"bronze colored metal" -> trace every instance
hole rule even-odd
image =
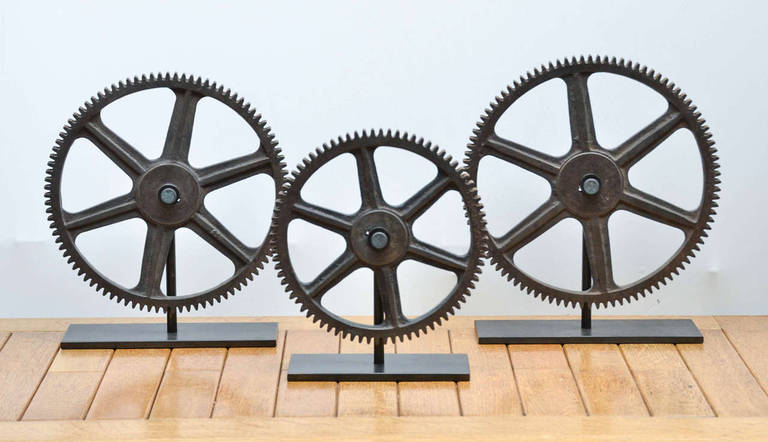
[[[479,162],[486,155],[494,156],[542,177],[550,183],[552,190],[550,198],[509,231],[499,237],[489,236],[489,252],[492,262],[501,272],[527,292],[546,300],[577,306],[604,305],[627,302],[645,295],[677,274],[694,255],[710,227],[717,203],[720,180],[716,153],[709,129],[689,99],[671,82],[652,70],[632,62],[605,57],[582,57],[543,66],[508,87],[490,106],[475,129],[465,161],[473,180],[477,183]],[[613,150],[600,146],[596,139],[587,81],[595,71],[624,76],[644,84],[663,96],[668,103],[668,109],[654,121]],[[546,81],[558,78],[566,82],[572,144],[566,155],[554,157],[499,136],[494,129],[497,121],[512,104],[527,92]],[[702,197],[696,210],[686,210],[633,187],[628,178],[628,170],[679,128],[688,128],[695,138],[703,167]],[[635,282],[620,287],[614,280],[608,225],[609,216],[619,210],[625,210],[681,230],[685,236],[683,244],[661,267]],[[569,217],[577,219],[583,227],[585,251],[589,266],[591,283],[585,291],[568,290],[550,285],[523,272],[514,262],[515,253],[562,220]]]
[[[258,174],[267,174],[274,179],[276,194],[282,185],[286,169],[277,143],[263,119],[250,105],[224,87],[196,77],[173,74],[153,74],[126,80],[104,90],[83,105],[65,127],[53,150],[45,178],[45,202],[54,236],[69,263],[88,282],[104,295],[135,307],[175,312],[178,308],[197,309],[232,294],[256,274],[266,261],[270,246],[267,238],[257,247],[248,247],[234,235],[205,208],[204,200],[207,193]],[[61,179],[67,156],[74,141],[79,138],[88,139],[132,179],[133,186],[130,192],[82,211],[71,213],[63,209],[61,202]],[[100,113],[105,106],[129,94],[153,88],[169,88],[176,97],[162,155],[151,161],[103,123]],[[194,168],[189,164],[188,157],[197,104],[202,97],[211,97],[226,105],[246,121],[259,138],[259,145],[253,153],[202,168]],[[148,224],[139,282],[136,287],[123,287],[98,272],[80,253],[74,241],[79,234],[133,218],[140,218]],[[201,292],[182,296],[161,292],[161,280],[172,247],[175,229],[188,227],[230,260],[236,269],[227,281]]]
[[[300,165],[280,194],[272,231],[276,266],[290,296],[316,322],[332,331],[361,341],[374,339],[379,346],[390,339],[409,337],[432,328],[459,308],[477,279],[484,250],[484,221],[481,204],[474,185],[466,172],[456,169],[457,163],[436,146],[412,136],[378,130],[341,138],[323,146]],[[347,215],[303,201],[301,191],[310,176],[329,161],[345,153],[351,153],[356,159],[362,206],[355,214]],[[382,196],[373,152],[380,146],[388,146],[408,151],[421,156],[432,162],[438,169],[437,176],[403,204],[396,206],[388,204]],[[461,196],[470,228],[471,241],[467,255],[459,256],[415,238],[412,229],[414,221],[450,190],[456,190]],[[313,280],[308,282],[301,282],[294,271],[288,249],[288,226],[293,219],[301,219],[343,236],[347,244],[345,251]],[[406,317],[402,311],[397,273],[397,266],[408,258],[455,273],[458,282],[440,304],[421,316],[413,318]],[[352,272],[361,267],[368,267],[374,271],[374,300],[376,324],[363,324],[343,318],[322,305],[323,296]]]

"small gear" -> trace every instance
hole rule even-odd
[[[238,290],[262,268],[267,259],[270,244],[266,237],[259,247],[248,247],[237,238],[205,208],[203,200],[208,193],[262,172],[272,177],[275,183],[275,194],[281,188],[286,173],[282,155],[266,123],[249,104],[228,89],[197,77],[174,74],[151,74],[126,80],[105,89],[82,106],[68,122],[53,148],[45,179],[45,204],[53,234],[66,259],[84,280],[103,294],[133,307],[168,311],[203,307],[228,296]],[[176,98],[162,155],[157,159],[150,160],[106,126],[101,119],[101,110],[109,104],[130,94],[154,88],[169,88]],[[61,199],[61,181],[66,159],[74,140],[87,138],[132,180],[133,186],[130,192],[74,214],[63,209]],[[194,168],[189,164],[188,156],[197,102],[204,97],[210,97],[228,106],[246,121],[259,138],[259,147],[255,152],[203,168]],[[100,273],[82,256],[74,241],[79,234],[132,218],[142,218],[148,225],[139,283],[131,289],[121,286]],[[176,228],[188,227],[234,263],[235,273],[226,281],[208,290],[184,296],[165,296],[159,287]]]
[[[477,192],[467,173],[456,169],[457,163],[436,146],[412,135],[372,130],[341,137],[319,148],[300,164],[280,193],[272,228],[273,251],[279,276],[291,297],[312,320],[342,336],[362,341],[400,339],[432,329],[461,306],[477,280],[485,250],[484,217]],[[309,177],[329,161],[345,153],[351,153],[356,159],[362,204],[360,210],[350,216],[308,203],[301,198],[301,192]],[[387,204],[382,196],[373,155],[375,150],[382,146],[402,149],[428,159],[438,168],[437,176],[403,204],[395,206]],[[414,238],[412,227],[413,222],[449,190],[456,190],[461,196],[470,229],[470,246],[466,255],[459,256]],[[298,279],[291,262],[288,249],[288,226],[293,219],[301,219],[342,235],[347,243],[345,251],[312,281],[303,282]],[[429,312],[415,318],[408,318],[402,312],[397,276],[397,266],[408,258],[452,272],[457,276],[457,282],[449,294]],[[374,291],[383,311],[383,322],[373,325],[350,321],[331,312],[321,302],[324,294],[355,270],[366,266],[374,271]]]
[[[715,214],[720,182],[716,151],[709,129],[686,95],[666,78],[644,66],[621,59],[589,56],[551,63],[523,76],[492,102],[474,131],[465,161],[473,181],[478,182],[478,164],[485,155],[494,156],[545,178],[551,185],[552,193],[549,199],[501,237],[489,236],[488,244],[491,261],[505,276],[526,291],[547,300],[574,306],[620,304],[650,293],[682,270],[702,244]],[[668,103],[668,109],[653,122],[613,150],[605,149],[597,143],[587,85],[588,76],[596,72],[616,74],[638,81],[662,95]],[[536,86],[557,77],[566,82],[572,140],[571,149],[564,156],[554,157],[498,136],[494,126],[507,109],[518,99]],[[681,127],[688,129],[694,136],[703,165],[703,191],[699,206],[694,210],[685,210],[659,198],[639,190],[629,183],[628,169]],[[613,278],[607,219],[617,210],[625,210],[683,231],[686,237],[679,249],[661,267],[635,282],[619,287]],[[591,273],[592,287],[585,291],[568,290],[552,286],[525,273],[513,261],[516,252],[568,216],[577,219],[583,227],[585,250]]]

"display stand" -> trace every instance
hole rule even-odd
[[[212,347],[276,347],[278,325],[274,322],[233,322],[177,323],[177,313],[175,308],[167,308],[166,323],[78,324],[73,324],[69,326],[61,342],[61,349],[106,349],[147,348],[189,348]],[[176,296],[176,278],[175,241],[172,240],[166,264],[166,296]]]
[[[373,354],[293,354],[290,360],[287,377],[288,381],[469,381],[469,362],[466,354],[385,354],[384,349],[385,338],[374,338]],[[374,279],[374,324],[381,324],[384,318],[382,299],[378,290],[379,284]]]
[[[590,304],[581,304],[581,320],[476,320],[475,327],[479,344],[548,344],[593,343],[625,344],[630,343],[703,343],[703,336],[691,319],[604,319],[592,321]],[[589,290],[592,284],[591,272],[585,248],[583,244],[582,263],[582,290]]]

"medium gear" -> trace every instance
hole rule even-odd
[[[272,229],[273,244],[278,275],[290,296],[313,321],[344,337],[362,341],[400,339],[432,329],[461,306],[477,280],[485,248],[484,217],[477,192],[467,173],[456,169],[457,163],[436,146],[412,135],[372,130],[332,141],[320,148],[301,164],[280,193]],[[346,215],[308,203],[301,198],[301,191],[310,176],[329,161],[347,152],[356,157],[362,205],[356,214]],[[437,167],[438,175],[413,196],[399,206],[391,206],[383,200],[373,155],[380,145],[402,149],[424,157]],[[471,235],[470,248],[466,255],[458,256],[416,239],[412,230],[413,222],[450,189],[457,191],[462,197]],[[312,281],[304,283],[299,280],[291,263],[288,248],[288,226],[293,219],[301,219],[342,235],[348,243],[345,251]],[[410,320],[402,312],[397,277],[397,266],[408,258],[453,272],[457,277],[457,283],[441,303],[425,314]],[[353,322],[336,315],[321,304],[322,297],[329,289],[360,267],[370,267],[374,272],[375,290],[382,305],[384,321],[377,325]]]
[[[576,306],[619,304],[648,294],[679,272],[699,248],[710,227],[717,203],[720,180],[716,153],[709,129],[689,99],[670,81],[644,66],[620,58],[590,57],[560,61],[534,70],[506,89],[492,102],[474,131],[465,161],[472,178],[477,183],[479,162],[485,155],[491,155],[521,167],[546,179],[552,187],[551,197],[507,233],[499,237],[489,236],[489,253],[493,264],[509,279],[526,291],[549,301]],[[595,71],[620,75],[637,81],[651,88],[664,97],[669,105],[666,112],[612,151],[599,146],[596,139],[586,79]],[[544,82],[555,78],[563,79],[567,85],[572,143],[570,151],[561,157],[553,157],[496,135],[495,125],[507,109],[524,94]],[[698,208],[688,211],[637,189],[629,183],[627,170],[679,128],[689,129],[696,141],[703,165],[703,192]],[[634,283],[618,287],[613,278],[607,222],[611,214],[618,210],[625,210],[682,230],[686,236],[680,248],[660,268]],[[592,288],[582,292],[555,287],[531,277],[514,264],[514,254],[563,219],[574,217],[583,225],[585,250],[591,270]]]
[[[263,172],[274,178],[276,194],[281,187],[286,173],[282,155],[266,123],[249,104],[228,89],[197,77],[174,74],[152,74],[126,80],[105,89],[82,106],[68,122],[53,148],[45,179],[45,204],[53,234],[68,263],[88,282],[104,295],[134,307],[168,311],[203,307],[228,296],[238,290],[262,268],[267,259],[269,244],[266,238],[259,247],[251,248],[241,242],[205,208],[203,201],[207,193]],[[153,88],[168,88],[174,92],[176,99],[162,155],[158,159],[149,160],[103,123],[100,114],[105,106],[129,94]],[[130,192],[76,213],[70,213],[63,209],[61,201],[61,181],[66,158],[74,141],[79,138],[87,138],[132,179],[133,187]],[[256,152],[202,168],[194,168],[189,164],[188,156],[197,102],[204,97],[210,97],[228,106],[244,119],[258,136],[260,145]],[[217,286],[202,292],[183,296],[165,296],[159,287],[175,230],[181,227],[188,227],[233,262],[235,270],[230,278]],[[81,255],[74,241],[79,234],[132,218],[142,218],[148,225],[140,278],[136,287],[126,288],[112,281],[97,270]]]

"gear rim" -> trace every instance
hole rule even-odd
[[[471,136],[464,162],[473,180],[477,183],[479,161],[485,155],[486,143],[490,137],[495,135],[495,125],[507,109],[518,99],[527,92],[546,81],[574,74],[605,72],[619,75],[639,82],[649,87],[664,97],[670,108],[674,107],[681,115],[680,127],[687,128],[693,135],[702,161],[703,179],[702,192],[695,229],[689,234],[684,231],[686,238],[676,252],[656,270],[635,281],[611,292],[599,294],[591,294],[552,286],[529,275],[517,267],[499,248],[495,238],[488,234],[488,251],[491,262],[499,272],[522,290],[543,300],[574,307],[593,305],[597,307],[627,303],[645,296],[674,278],[695,255],[711,227],[718,206],[720,175],[717,152],[709,128],[692,102],[674,83],[653,70],[632,61],[605,56],[581,56],[543,65],[526,74],[502,91],[485,110]],[[566,161],[574,150],[573,145],[567,154],[555,159]],[[610,213],[620,209],[613,208]]]
[[[314,151],[298,165],[296,170],[286,179],[286,183],[279,195],[272,228],[273,259],[281,282],[289,296],[313,322],[320,322],[320,327],[343,337],[362,342],[381,339],[384,343],[419,335],[433,329],[457,310],[475,287],[486,250],[484,213],[476,188],[464,169],[457,169],[458,163],[437,146],[421,138],[405,133],[370,129],[332,140]],[[310,176],[329,161],[341,155],[363,148],[384,146],[406,150],[427,159],[437,167],[439,173],[446,173],[454,184],[452,189],[461,195],[465,213],[470,229],[470,248],[466,255],[467,266],[461,277],[457,276],[457,281],[450,293],[439,304],[404,327],[379,327],[350,321],[326,309],[308,295],[292,266],[287,244],[287,230],[291,220],[301,218],[293,214],[293,208],[296,202],[301,201],[300,193]],[[364,208],[348,217],[365,216]],[[350,250],[349,240],[345,238],[347,245],[345,253]],[[371,267],[361,263],[357,268]],[[406,259],[402,257],[397,264]],[[421,215],[423,210],[410,224]]]
[[[267,123],[252,105],[222,85],[188,74],[152,73],[126,79],[105,88],[83,104],[63,128],[53,147],[45,174],[44,194],[47,218],[55,240],[67,261],[83,280],[103,295],[133,308],[162,311],[204,308],[229,297],[239,290],[257,275],[267,261],[270,253],[270,244],[268,232],[250,261],[245,264],[222,283],[201,292],[180,296],[150,296],[133,292],[114,282],[97,270],[80,253],[64,221],[64,211],[61,201],[61,180],[65,162],[73,142],[82,136],[84,125],[95,119],[100,119],[100,111],[109,104],[128,95],[149,89],[166,88],[176,93],[177,89],[198,94],[200,99],[207,97],[214,99],[230,108],[246,121],[259,138],[259,148],[252,155],[262,152],[269,160],[269,174],[275,183],[275,201],[287,173],[282,153]],[[126,219],[139,218],[145,221],[149,232],[150,221],[141,214]],[[136,181],[132,178],[134,184],[128,195],[132,196],[136,191]],[[148,164],[161,164],[162,156]],[[209,191],[229,185],[225,184]]]

